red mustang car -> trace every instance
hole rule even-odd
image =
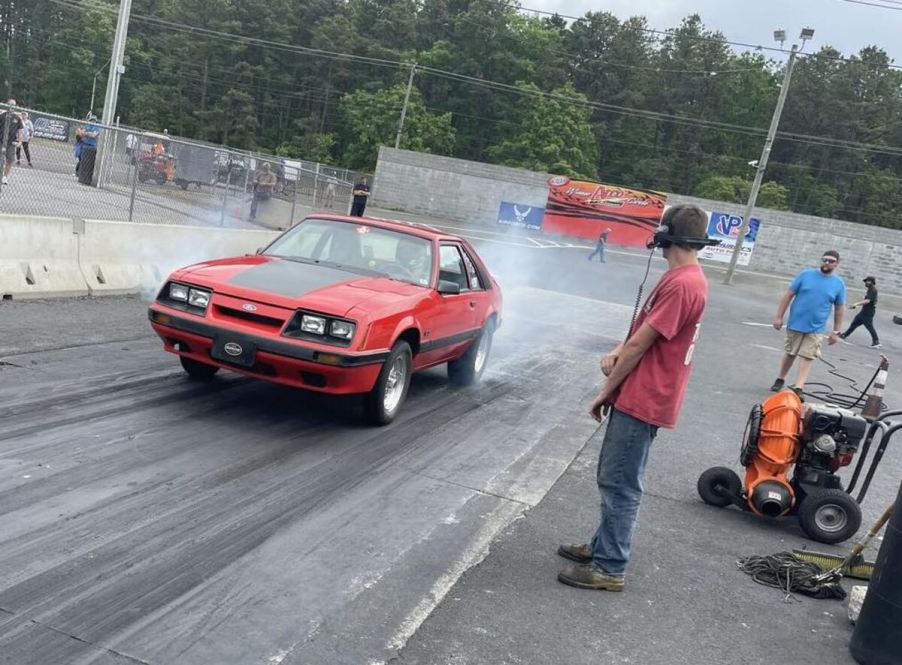
[[[364,393],[367,416],[373,423],[386,425],[395,418],[406,396],[412,373],[447,362],[449,379],[464,386],[478,380],[486,366],[494,332],[501,322],[502,298],[500,288],[468,241],[426,226],[378,219],[318,214],[305,219],[254,255],[208,261],[172,272],[149,310],[150,324],[163,341],[165,350],[179,355],[184,370],[193,378],[209,379],[222,368],[292,387],[334,394]]]

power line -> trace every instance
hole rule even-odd
[[[727,44],[741,48],[780,53],[788,55],[792,51],[781,47],[775,47],[730,40],[723,37],[719,38],[689,35],[680,35],[685,38],[694,41],[701,41]],[[519,10],[542,15],[555,16],[576,21],[586,21],[586,16],[580,17],[520,6]],[[824,58],[846,62],[850,62],[849,59],[821,51],[813,53],[799,53],[799,57],[812,58]],[[664,30],[649,28],[638,28],[639,30],[656,35],[662,38],[675,36],[674,30]],[[902,70],[902,65],[888,63],[886,67]],[[857,2],[861,4],[871,4],[860,0],[844,0],[848,2]],[[893,0],[883,0],[888,2]]]
[[[489,89],[577,104],[618,114],[670,122],[709,129],[715,129],[758,137],[765,133],[764,129],[685,116],[592,101],[538,90],[527,90],[521,87],[430,67],[417,65],[418,71],[425,72],[448,79],[480,86]],[[381,66],[400,67],[411,66],[410,63],[310,48],[285,43],[199,28],[171,21],[132,14],[132,18],[190,33],[195,32],[224,39],[308,54],[332,59],[361,61]],[[902,148],[863,143],[831,138],[779,132],[778,136],[787,140],[818,145],[843,146],[871,152],[894,155],[902,155]],[[76,0],[51,0],[52,2],[73,8],[85,8],[84,4]],[[94,5],[108,11],[117,12],[116,8],[109,5]]]
[[[879,4],[875,2],[870,2],[863,0],[844,0],[844,1],[852,4],[856,4],[887,9],[898,10],[902,11],[902,6],[898,6],[887,4]]]

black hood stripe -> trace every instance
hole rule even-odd
[[[359,279],[357,274],[328,266],[304,263],[280,259],[274,259],[267,262],[247,269],[238,273],[229,280],[230,285],[238,286],[294,298],[298,298],[306,294],[319,289]]]

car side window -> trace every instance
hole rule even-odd
[[[467,270],[459,248],[453,245],[441,245],[440,250],[440,271],[439,280],[444,281],[452,282],[459,285],[461,291],[465,291],[469,289],[467,274]]]
[[[482,284],[474,262],[466,249],[463,249],[463,256],[467,273],[469,280],[471,290],[482,290],[485,288]]]

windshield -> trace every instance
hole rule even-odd
[[[327,263],[355,270],[382,274],[392,278],[422,286],[428,286],[431,280],[432,264],[432,242],[424,238],[367,225],[319,219],[307,219],[279,238],[265,251],[264,255],[277,256],[294,260],[304,260]]]

